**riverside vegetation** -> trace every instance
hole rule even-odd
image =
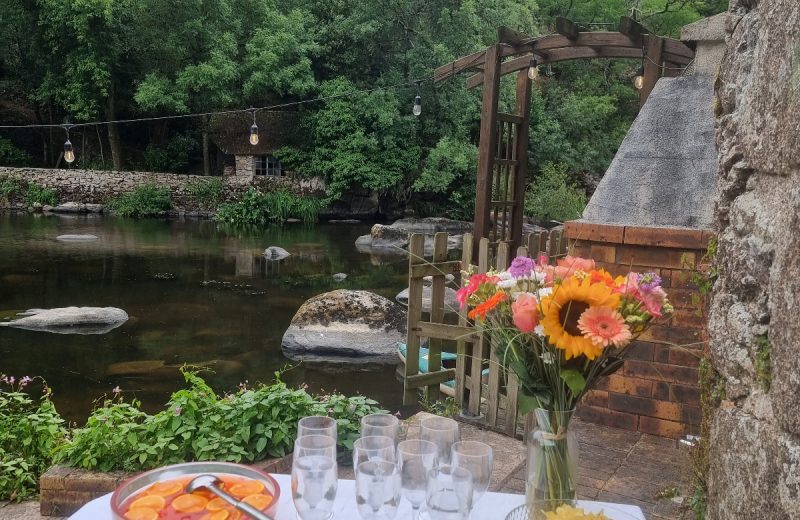
[[[313,396],[303,388],[292,389],[282,382],[278,372],[274,384],[249,387],[242,383],[235,392],[220,395],[195,371],[183,369],[187,387],[175,392],[162,410],[152,415],[142,411],[137,399],[125,400],[118,386],[111,396],[99,403],[83,427],[68,428],[51,401],[51,393],[44,381],[27,378],[0,377],[0,468],[0,500],[20,500],[36,496],[39,476],[54,463],[101,471],[119,470],[138,471],[187,461],[210,460],[250,463],[270,457],[280,457],[291,451],[297,420],[308,415],[329,415],[337,420],[340,447],[349,451],[357,437],[361,416],[381,411],[376,402],[362,396],[349,397],[339,394]],[[41,386],[38,398],[34,398],[29,390]]]

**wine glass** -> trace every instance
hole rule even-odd
[[[397,449],[398,463],[401,479],[401,487],[404,494],[411,504],[413,513],[412,520],[419,520],[420,508],[425,499],[428,478],[430,472],[436,465],[438,449],[434,443],[425,440],[413,439],[400,442]]]
[[[327,435],[308,435],[298,438],[295,442],[292,465],[291,480],[292,498],[299,517],[303,520],[326,520],[331,517],[337,489],[338,479],[336,456],[336,441]]]
[[[493,467],[493,451],[491,447],[483,442],[475,441],[460,441],[453,444],[451,451],[451,462],[452,466],[466,469],[471,473],[473,480],[473,502],[477,502],[481,498],[488,488]]]
[[[394,442],[390,437],[380,436],[369,436],[359,438],[354,442],[353,449],[353,466],[357,474],[358,470],[360,464],[367,461],[384,461],[394,463],[396,462],[396,452]]]
[[[468,520],[472,508],[473,486],[471,473],[465,469],[444,465],[430,471],[427,485],[426,500],[429,515],[432,520]]]
[[[397,444],[400,425],[398,418],[390,414],[369,414],[361,418],[361,436],[384,436],[392,438]]]
[[[420,439],[432,442],[438,446],[438,464],[450,464],[451,448],[454,443],[460,441],[460,433],[458,424],[455,420],[443,417],[434,416],[422,420],[420,424]]]
[[[356,473],[356,503],[361,518],[365,520],[391,520],[396,516],[400,500],[400,477],[397,467],[394,463],[386,461],[367,461],[359,464]]]
[[[337,441],[337,424],[335,419],[325,416],[309,416],[301,418],[298,422],[297,438],[309,435],[327,435]]]

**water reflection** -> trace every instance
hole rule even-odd
[[[187,362],[214,370],[209,382],[221,389],[232,389],[241,381],[272,381],[274,372],[289,363],[280,352],[280,340],[295,311],[308,297],[336,288],[367,289],[392,299],[405,285],[405,261],[401,258],[378,262],[354,249],[354,238],[369,231],[367,225],[321,225],[314,228],[299,226],[242,231],[220,228],[211,221],[152,220],[138,221],[90,216],[50,216],[2,215],[0,223],[0,320],[24,309],[76,306],[109,306],[122,308],[131,316],[128,322],[102,336],[72,336],[5,328],[0,329],[0,372],[44,376],[54,389],[60,412],[82,421],[94,400],[118,385],[134,393],[149,409],[161,405],[169,392],[182,385],[178,368]],[[316,391],[337,389],[349,393],[360,391],[396,409],[403,390],[394,378],[394,368],[346,372],[346,378],[320,367],[299,365],[282,376],[289,384],[307,383]],[[287,249],[292,256],[279,262],[266,261],[261,253],[272,244]],[[94,234],[99,239],[88,242],[58,242],[55,237],[66,234]],[[348,273],[346,280],[336,283],[333,273]]]

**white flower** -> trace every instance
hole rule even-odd
[[[526,294],[531,296],[535,296],[533,293],[522,291],[511,292],[511,296],[514,301],[516,301],[521,295]]]
[[[553,354],[549,352],[545,352],[540,356],[544,364],[552,364],[555,360],[555,358]]]
[[[540,283],[544,282],[546,278],[546,274],[545,272],[537,271],[533,271],[530,278]]]
[[[534,333],[540,337],[544,337],[545,335],[543,326],[540,324],[534,328]]]
[[[506,279],[502,280],[497,283],[497,286],[502,289],[509,289],[517,287],[517,280],[513,279]]]
[[[540,300],[545,297],[550,295],[553,291],[553,287],[544,287],[546,288],[541,288],[537,290],[537,295],[539,299]]]
[[[508,271],[504,271],[497,274],[497,275],[500,280],[510,280],[514,278]]]

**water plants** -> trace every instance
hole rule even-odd
[[[109,209],[120,216],[137,218],[149,216],[159,215],[172,208],[171,196],[170,189],[165,186],[161,186],[151,183],[146,183],[137,187],[131,192],[121,195],[110,200],[108,204]]]
[[[55,206],[58,202],[56,191],[52,188],[42,187],[34,183],[28,183],[24,197],[25,203],[29,206],[38,203],[38,204]]]
[[[250,188],[239,201],[220,205],[215,220],[224,223],[234,225],[253,225],[262,226],[271,223],[279,223],[291,218],[295,218],[307,223],[315,222],[322,207],[322,202],[315,198],[299,196],[287,191],[279,191],[264,193],[255,188]]]

